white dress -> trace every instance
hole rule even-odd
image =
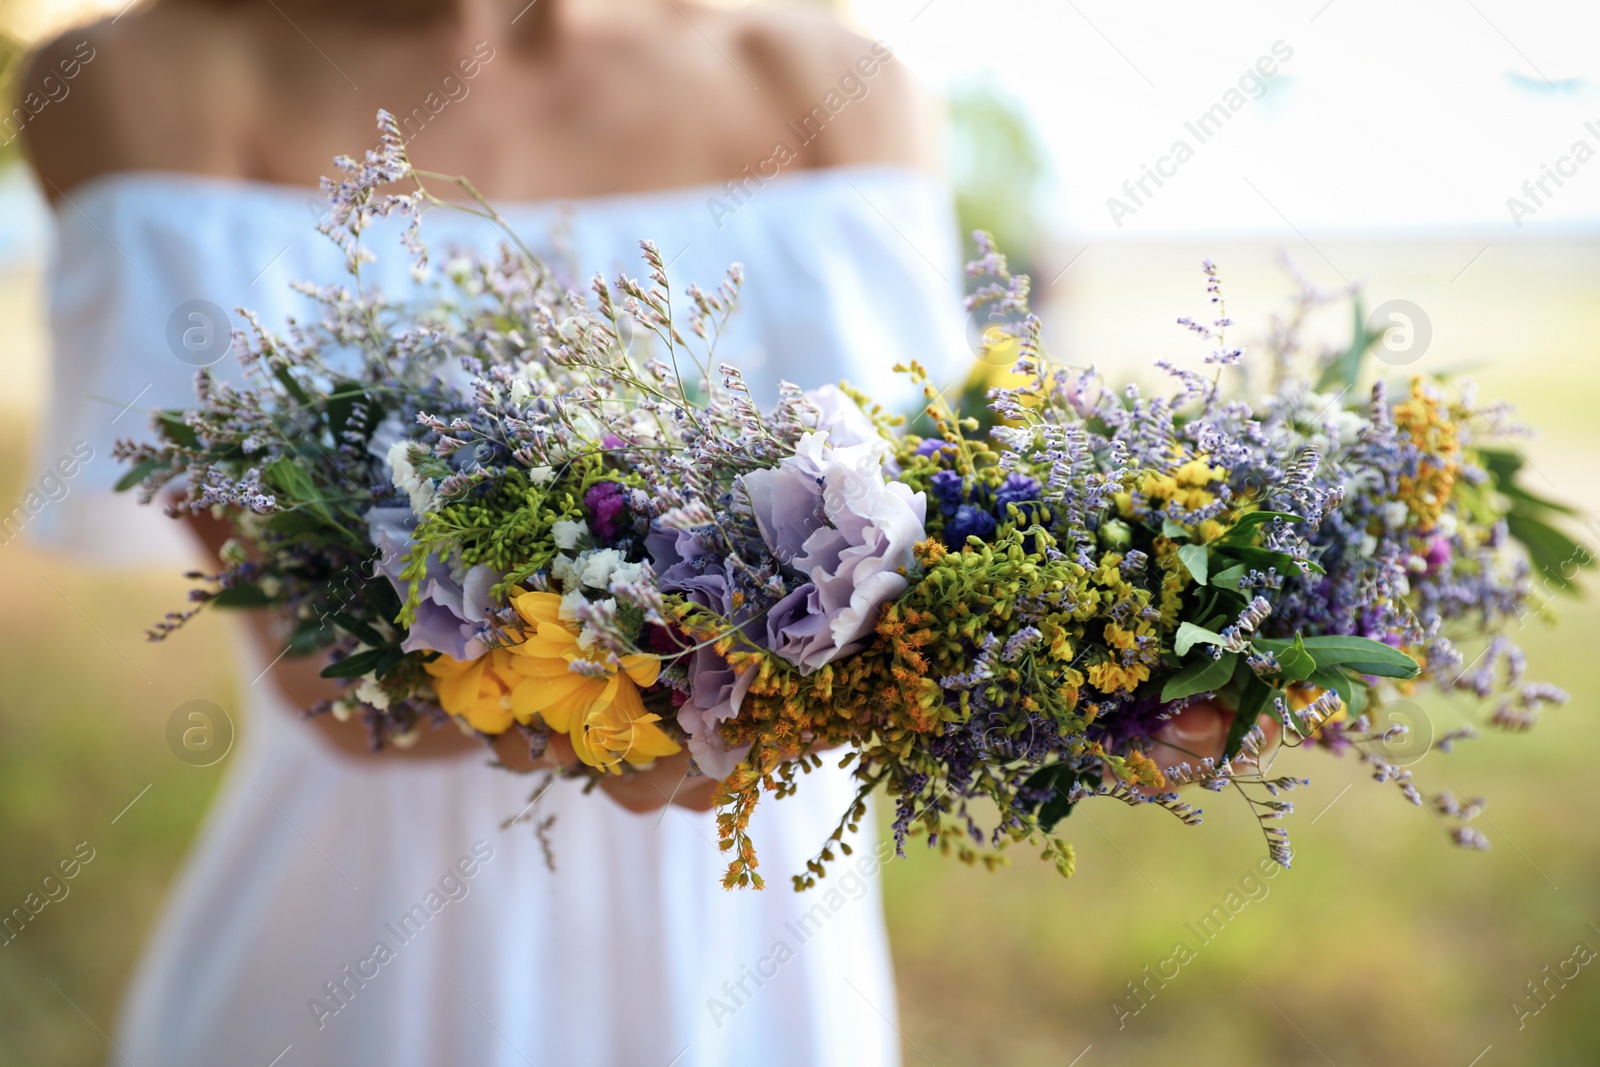
[[[808,894],[794,894],[787,881],[826,839],[852,788],[830,762],[792,799],[764,802],[753,827],[769,889],[726,893],[712,817],[675,808],[642,816],[558,782],[531,813],[557,817],[548,835],[557,868],[552,872],[528,822],[500,828],[528,802],[532,779],[489,769],[480,755],[435,762],[356,761],[336,754],[263,683],[247,688],[244,720],[225,784],[148,944],[128,993],[115,1043],[132,1064],[435,1067],[518,1065],[889,1065],[900,1061],[893,987],[874,860]],[[743,367],[758,397],[774,397],[780,376],[807,387],[843,378],[879,394],[906,395],[889,367],[911,357],[953,374],[963,367],[956,234],[940,183],[900,167],[854,167],[781,176],[738,204],[710,187],[504,208],[523,239],[590,272],[643,274],[636,241],[658,242],[679,292],[691,280],[711,288],[733,261],[746,265],[745,297],[720,353]],[[108,491],[120,473],[108,454],[113,438],[143,435],[149,410],[190,405],[193,369],[168,347],[169,319],[189,300],[255,309],[270,327],[311,308],[290,281],[343,282],[339,253],[313,228],[323,204],[311,191],[174,174],[124,173],[91,180],[60,207],[50,290],[55,351],[53,395],[37,454],[43,464],[92,446],[67,498],[32,521],[34,537],[101,562],[173,560],[181,526]],[[422,227],[438,259],[449,245],[485,248],[497,238],[485,223],[439,210]],[[392,294],[412,286],[407,258],[395,242],[370,241],[380,257],[367,274]],[[883,854],[863,840],[857,857]]]

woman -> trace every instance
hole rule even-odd
[[[188,404],[195,351],[168,342],[193,322],[218,330],[215,308],[251,307],[272,327],[309,308],[289,280],[342,281],[337,250],[311,230],[331,157],[370,145],[378,107],[397,113],[420,168],[469,176],[527,241],[587,273],[637,269],[635,241],[652,237],[671,260],[675,283],[714,281],[735,260],[747,267],[746,297],[722,350],[769,400],[782,376],[808,386],[845,377],[875,393],[892,391],[891,364],[912,355],[952,376],[967,362],[956,313],[957,251],[926,109],[887,43],[866,41],[811,11],[711,10],[674,0],[410,0],[404,3],[196,0],[159,4],[64,37],[38,54],[24,87],[90,44],[68,106],[48,109],[28,128],[29,149],[61,223],[51,294],[58,364],[41,457],[87,439],[102,458],[38,534],[104,555],[136,542],[131,502],[89,492],[115,481],[108,443],[140,428],[120,415]],[[285,659],[265,622],[254,627],[248,718],[230,776],[133,982],[115,1044],[131,1063],[440,1064],[890,1064],[899,1060],[893,994],[873,869],[847,873],[832,896],[722,892],[706,789],[670,761],[614,790],[614,804],[561,781],[529,804],[529,779],[487,769],[480,743],[438,731],[408,751],[372,757],[352,727],[295,714],[324,695],[317,663]],[[797,797],[765,806],[754,831],[774,875],[802,868],[850,793],[841,771],[811,775]],[[424,226],[433,245],[493,246],[494,233],[468,219],[435,212]],[[411,285],[404,254],[378,234],[373,278],[393,292]],[[1220,719],[1186,718],[1185,748],[1220,748]],[[223,532],[200,526],[193,532],[214,549]]]

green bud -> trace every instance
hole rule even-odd
[[[1132,531],[1127,524],[1117,519],[1110,519],[1101,525],[1098,532],[1100,540],[1109,547],[1115,549],[1123,549],[1131,545]]]

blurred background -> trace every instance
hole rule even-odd
[[[1540,435],[1515,444],[1527,457],[1529,488],[1579,508],[1570,532],[1595,545],[1594,465],[1600,458],[1600,7],[1574,2],[1306,0],[1201,5],[1170,0],[854,0],[839,7],[946,95],[954,124],[948,161],[965,227],[987,226],[1033,275],[1053,355],[1134,376],[1154,358],[1196,355],[1173,317],[1202,310],[1201,257],[1217,261],[1240,336],[1258,336],[1295,290],[1284,257],[1324,288],[1360,283],[1369,306],[1405,299],[1425,315],[1433,336],[1407,371],[1470,369],[1485,398],[1511,400]],[[918,853],[884,873],[908,1065],[1263,1064],[1590,1064],[1600,1062],[1599,967],[1600,879],[1600,797],[1589,777],[1600,764],[1600,589],[1586,597],[1552,601],[1560,627],[1533,621],[1519,635],[1537,676],[1574,695],[1526,736],[1493,733],[1412,767],[1423,791],[1486,796],[1489,853],[1454,850],[1436,818],[1324,753],[1289,753],[1279,766],[1314,779],[1290,825],[1298,856],[1164,984],[1146,979],[1265,856],[1255,822],[1226,796],[1205,797],[1205,826],[1189,830],[1160,813],[1103,805],[1071,819],[1079,872],[1068,882],[1025,854],[998,877]],[[178,574],[97,573],[56,561],[18,541],[0,546],[0,909],[19,903],[81,841],[95,857],[20,938],[0,948],[0,1065],[101,1063],[120,991],[162,896],[226,767],[180,763],[163,740],[172,708],[197,696],[236,709],[232,647],[214,619],[184,630],[178,648],[146,646],[142,629],[184,595]],[[46,359],[39,297],[49,218],[8,141],[0,166],[0,512],[19,498]],[[123,4],[0,0],[0,62],[10,73],[27,43]],[[1483,714],[1468,703],[1430,702],[1426,710],[1439,733]],[[1315,322],[1331,346],[1349,338],[1343,311]],[[1523,187],[1560,165],[1570,173],[1535,198]]]

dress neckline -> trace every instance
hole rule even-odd
[[[326,202],[326,194],[319,189],[263,180],[154,169],[129,169],[106,172],[77,183],[53,205],[55,213],[80,212],[101,202],[127,198],[157,201],[169,196],[185,201],[194,196],[245,198],[259,202],[300,206]],[[637,205],[656,206],[730,195],[726,185],[703,183],[650,190],[524,200],[491,201],[498,212],[518,215],[535,214],[570,208],[599,208]],[[893,163],[858,163],[789,171],[762,180],[761,192],[799,193],[851,183],[852,177],[868,181],[878,178],[898,179],[942,189],[942,181],[936,174],[914,165]]]

